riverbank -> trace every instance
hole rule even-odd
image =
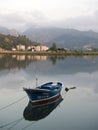
[[[61,56],[59,55],[63,56],[67,56],[74,55],[78,56],[79,54],[79,56],[88,55],[98,55],[98,52],[91,52],[93,51],[89,52],[91,51],[86,52],[88,51],[84,52],[77,52],[73,51],[63,52],[37,52],[23,51],[4,51],[0,52],[0,54],[4,54],[8,55],[6,54],[17,55],[40,55],[53,56]]]

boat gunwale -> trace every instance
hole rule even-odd
[[[31,103],[32,108],[35,108],[40,106],[44,106],[55,102],[59,100],[59,97],[62,102],[63,98],[62,99],[61,94],[58,94],[56,98],[57,99],[52,100],[54,101],[45,102],[47,103],[37,104],[32,104],[35,102],[29,101],[30,105]]]
[[[52,90],[45,89],[35,88],[34,89],[28,88],[24,88],[23,87],[24,91],[28,90],[36,92],[51,92]]]
[[[51,102],[52,99],[53,101],[57,99],[60,95],[60,93],[57,93],[57,94],[51,97],[39,100],[32,100],[34,101],[30,100],[30,101],[32,105],[40,105],[40,103],[43,104],[44,102],[47,103]]]

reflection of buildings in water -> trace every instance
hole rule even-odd
[[[27,58],[30,60],[35,60],[42,61],[47,59],[47,56],[41,56],[37,55],[33,56],[28,55]]]
[[[0,59],[4,58],[2,57],[4,56],[0,54]]]
[[[30,55],[27,55],[27,59],[30,60],[34,60],[34,56]]]
[[[38,56],[34,56],[34,60],[38,60],[42,61],[47,59],[47,56],[42,56],[36,55]]]
[[[22,61],[26,60],[26,56],[28,60],[35,60],[42,61],[47,60],[47,56],[33,55],[12,55],[13,60],[14,59],[17,59],[17,61]],[[2,59],[4,55],[1,55],[0,53],[0,59]]]
[[[54,101],[40,105],[35,106],[37,105],[33,105],[29,102],[28,106],[24,109],[23,115],[25,119],[26,120],[33,121],[37,121],[46,117],[60,104],[63,99],[61,95],[59,95],[59,97]]]
[[[17,68],[12,68],[9,70],[11,71],[9,72],[14,74],[20,70]]]
[[[83,56],[83,58],[87,60],[93,62],[91,63],[96,63],[96,59],[95,58],[97,57],[93,56]]]
[[[12,58],[16,58],[16,55],[12,55]]]
[[[26,59],[26,55],[17,55],[17,60],[20,61],[24,61]]]

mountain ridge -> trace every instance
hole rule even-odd
[[[55,42],[58,47],[76,48],[81,48],[86,45],[90,45],[96,47],[98,47],[98,32],[92,31],[94,30],[81,31],[76,29],[70,28],[59,28],[51,27],[47,28],[49,27],[41,28],[31,27],[25,30],[25,31],[21,33],[17,33],[17,29],[16,31],[14,30],[11,35],[13,35],[13,33],[17,35],[17,34],[22,35],[26,35],[26,37],[30,39],[32,41],[36,41],[38,43],[42,43],[50,47],[52,44],[53,43]],[[5,29],[7,28],[1,28],[0,26],[0,33],[5,32],[6,34],[10,34],[11,32],[11,30]]]
[[[94,46],[98,46],[98,33],[91,30],[85,31],[81,31],[74,29],[54,28],[39,28],[34,30],[34,29],[31,28],[22,33],[25,35],[32,40],[32,39],[38,42],[42,42],[49,46],[52,46],[50,45],[54,42],[58,45],[56,46],[63,47],[68,47],[72,48],[72,46],[79,47],[79,48],[87,44],[93,45]]]

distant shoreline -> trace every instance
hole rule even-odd
[[[22,51],[3,51],[1,52],[0,53],[1,54],[9,55],[7,54],[16,55],[39,55],[52,56],[76,56],[74,55],[78,56],[91,55],[98,55],[98,52],[89,52],[91,51],[87,52],[88,51],[84,52],[77,52],[73,51],[63,52],[36,52]]]

